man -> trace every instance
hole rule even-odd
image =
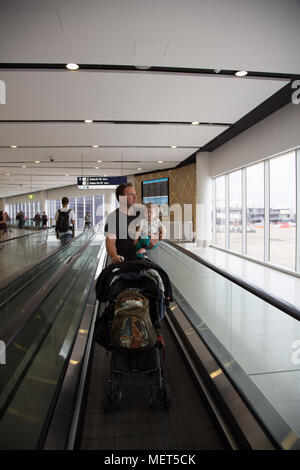
[[[74,237],[75,219],[75,214],[73,210],[69,209],[68,204],[69,206],[69,199],[66,197],[62,197],[62,208],[56,211],[55,217],[56,221],[56,230],[57,238],[60,239],[61,245],[62,246],[66,245]]]
[[[135,230],[133,222],[137,217],[134,213],[133,207],[136,203],[136,193],[132,183],[125,183],[118,186],[116,190],[116,197],[120,204],[120,207],[108,215],[105,227],[106,241],[106,248],[112,263],[118,263],[124,261],[133,261],[136,257],[136,252],[134,243],[135,239]]]

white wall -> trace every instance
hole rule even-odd
[[[300,146],[300,106],[292,103],[282,108],[250,128],[241,134],[211,153],[210,175],[213,177],[272,156],[290,149]]]

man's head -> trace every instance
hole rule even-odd
[[[123,183],[118,186],[116,190],[116,196],[118,201],[120,201],[120,196],[126,197],[127,199],[127,206],[128,208],[136,203],[136,193],[132,183]]]
[[[63,206],[67,206],[69,203],[69,199],[67,197],[63,197],[62,200],[62,204]]]

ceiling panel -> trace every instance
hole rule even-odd
[[[124,64],[214,68],[263,71],[277,73],[300,73],[300,64],[297,59],[300,40],[299,15],[299,0],[164,0],[84,0],[42,0],[31,0],[24,2],[18,0],[2,1],[0,7],[0,62],[34,62],[65,63],[71,61],[94,64]]]
[[[206,76],[194,74],[181,74],[138,72],[109,72],[73,71],[63,70],[59,71],[1,71],[1,78],[6,84],[6,104],[0,107],[0,120],[82,120],[86,119],[101,120],[142,121],[202,122],[233,123],[271,96],[286,84],[288,80],[223,76]]]

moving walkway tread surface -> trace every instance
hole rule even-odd
[[[103,348],[96,343],[91,366],[90,379],[86,404],[83,416],[83,424],[78,446],[82,450],[145,450],[149,449],[164,450],[220,450],[229,448],[219,431],[197,389],[193,380],[170,332],[164,319],[161,332],[166,345],[166,360],[164,366],[164,376],[170,388],[171,400],[170,410],[165,410],[159,405],[154,410],[149,407],[149,397],[140,388],[133,391],[124,387],[121,410],[103,411],[103,396],[110,370],[110,354]]]

